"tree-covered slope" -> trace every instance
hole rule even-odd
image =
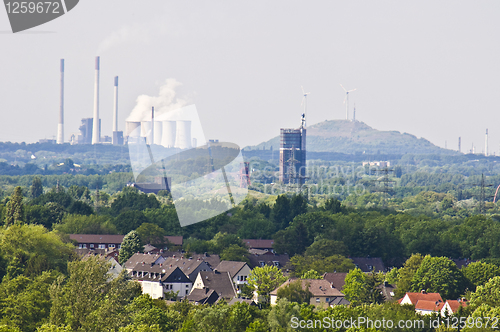
[[[407,153],[418,154],[439,154],[443,153],[450,154],[457,153],[451,150],[447,150],[436,146],[424,138],[418,138],[413,135],[396,131],[383,131],[377,130],[362,122],[355,122],[344,120],[333,120],[322,122],[311,126],[307,128],[307,147],[308,151],[320,152],[321,151],[346,153],[350,154],[355,153],[378,154],[376,153],[389,154],[403,154]],[[247,150],[262,149],[270,149],[279,150],[280,138],[277,136],[256,146],[244,148]]]

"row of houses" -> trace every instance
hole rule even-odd
[[[276,266],[286,273],[289,261],[288,255],[277,255],[272,248],[274,240],[258,240],[246,239],[242,242],[249,248],[249,263],[232,261],[221,261],[218,255],[200,254],[188,255],[179,251],[168,251],[168,248],[160,249],[150,245],[144,246],[144,252],[134,254],[123,266],[132,278],[140,283],[143,291],[154,299],[169,297],[186,298],[194,303],[211,304],[223,299],[229,302],[246,301],[250,303],[257,302],[257,296],[252,300],[238,298],[253,268],[268,265]],[[310,304],[323,307],[349,304],[341,290],[344,286],[347,273],[325,273],[321,279],[301,279],[302,287],[308,288],[312,295]],[[74,241],[80,254],[99,254],[113,260],[113,273],[118,274],[122,267],[115,261],[124,235],[108,235],[74,234],[69,237]],[[447,312],[456,312],[460,306],[466,306],[466,302],[459,300],[443,302],[438,293],[409,293],[398,301],[402,304],[413,304],[417,312],[424,314],[439,312],[443,315]],[[373,257],[350,258],[356,266],[366,273],[371,273],[386,270],[381,258]],[[394,296],[394,286],[384,283],[378,287],[387,300],[392,300]],[[297,279],[290,279],[270,293],[271,305],[276,303],[279,289],[288,285]],[[169,236],[165,238],[172,246],[182,246],[182,237]],[[456,264],[468,264],[468,261],[461,261]]]

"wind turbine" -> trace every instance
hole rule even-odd
[[[305,93],[302,85],[301,87],[303,95],[303,100],[302,98],[301,107],[303,104],[304,108],[304,112],[302,115],[302,126],[305,127],[306,125],[306,120],[307,102],[307,96],[311,93],[309,92]]]
[[[356,89],[357,88],[350,90],[346,90],[343,86],[342,84],[339,85],[342,87],[346,94],[345,98],[343,103],[346,104],[346,120],[349,120],[349,109],[348,104],[349,106],[349,93],[355,91]]]

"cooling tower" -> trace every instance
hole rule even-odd
[[[154,124],[154,144],[159,145],[161,144],[162,140],[162,122],[158,121],[155,121]]]
[[[176,122],[174,121],[163,121],[162,124],[162,134],[161,145],[167,148],[172,148],[175,146],[176,130]]]
[[[179,120],[176,124],[177,126],[176,139],[175,143],[175,147],[182,149],[186,149],[191,147],[191,121],[183,121]]]
[[[195,148],[197,147],[197,139],[196,138],[192,138],[192,147]]]
[[[145,121],[141,122],[141,137],[145,137],[146,139],[146,144],[151,144],[150,139],[151,141],[151,127],[152,129],[151,121]]]
[[[127,121],[126,124],[126,135],[127,137],[131,136],[134,137],[138,137],[140,136],[141,128],[141,123],[139,122]]]

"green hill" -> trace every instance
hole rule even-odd
[[[373,128],[362,122],[354,122],[346,120],[334,120],[330,121],[325,121],[311,126],[307,128],[307,150],[317,152],[337,152],[349,154],[359,153],[374,154],[403,154],[407,153],[418,154],[455,154],[455,151],[444,149],[436,146],[424,138],[418,138],[413,135],[396,131],[380,131]],[[279,150],[280,138],[277,136],[256,146],[246,147],[245,150],[257,150],[268,149]]]

